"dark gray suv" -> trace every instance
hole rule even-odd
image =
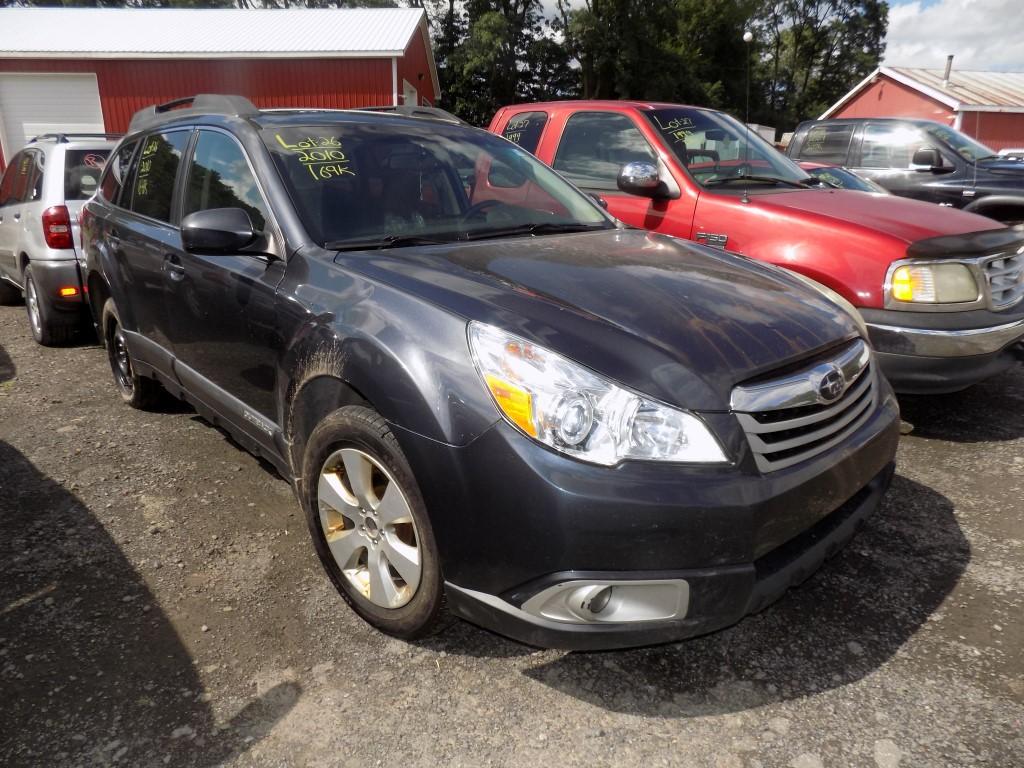
[[[530,643],[571,648],[619,647],[683,638],[725,626],[772,601],[823,563],[877,505],[892,476],[898,429],[897,406],[854,317],[777,268],[657,234],[623,228],[594,201],[512,142],[447,120],[363,111],[260,111],[239,97],[198,97],[146,110],[135,117],[83,218],[90,299],[119,393],[128,404],[145,408],[167,389],[276,466],[293,484],[325,571],[354,610],[382,631],[413,638],[434,627],[445,601],[455,615]]]

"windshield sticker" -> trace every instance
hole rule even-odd
[[[292,144],[285,141],[279,134],[275,134],[275,139],[286,150],[294,154],[300,164],[308,170],[314,179],[320,181],[348,175],[355,176],[355,172],[349,168],[349,162],[343,150],[341,140],[335,137],[308,136]]]
[[[653,121],[661,131],[671,137],[674,143],[685,143],[686,138],[694,132],[695,128],[693,121],[687,117],[674,118],[664,125],[656,115],[652,115]]]

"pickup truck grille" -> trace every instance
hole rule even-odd
[[[746,434],[758,468],[763,472],[783,469],[824,452],[842,441],[862,425],[875,409],[878,398],[878,380],[868,347],[861,339],[843,348],[839,353],[799,371],[776,379],[735,388],[732,397],[733,410]],[[841,379],[841,390],[835,383]]]
[[[1024,296],[1024,253],[1017,252],[1009,254],[1001,254],[985,262],[984,269],[988,283],[991,307],[996,310],[1007,308],[1019,302]]]

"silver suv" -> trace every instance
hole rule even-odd
[[[46,134],[30,141],[27,146],[13,157],[0,183],[0,304],[14,303],[24,294],[31,331],[37,342],[48,346],[66,342],[76,330],[87,325],[86,303],[79,265],[79,216],[83,203],[95,192],[105,160],[116,142],[114,136],[93,134]]]

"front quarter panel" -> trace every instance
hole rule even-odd
[[[286,436],[292,441],[304,438],[289,431],[296,420],[292,408],[304,387],[320,377],[331,377],[342,381],[394,425],[436,441],[454,445],[467,445],[500,418],[475,368],[469,351],[465,319],[418,299],[355,274],[332,262],[330,255],[312,248],[292,256],[280,292],[279,316],[286,339],[278,396]]]

